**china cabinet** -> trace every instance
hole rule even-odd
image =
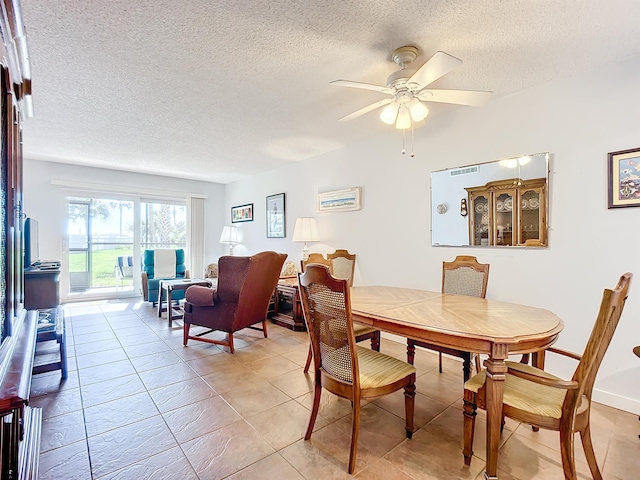
[[[526,180],[513,178],[505,180],[490,182],[482,186],[468,187],[469,225],[470,245],[485,246],[545,246],[547,241],[547,226],[546,215],[547,187],[546,178],[541,178]]]

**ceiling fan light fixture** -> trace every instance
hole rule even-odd
[[[384,108],[380,114],[380,119],[385,123],[392,126],[395,122],[398,114],[398,105],[396,102],[392,102]]]
[[[396,124],[396,128],[402,130],[411,128],[411,118],[410,113],[407,107],[403,106],[399,109]]]
[[[415,122],[418,122],[423,120],[428,116],[429,112],[428,108],[421,102],[417,98],[413,98],[410,103],[409,108],[412,120]]]

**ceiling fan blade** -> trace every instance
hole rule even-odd
[[[382,86],[358,82],[349,81],[345,80],[337,80],[329,83],[332,85],[342,86],[354,88],[365,89],[376,91],[388,94],[393,95],[395,94],[395,90]]]
[[[346,121],[351,120],[367,113],[380,107],[388,104],[394,101],[393,97],[388,99],[384,99],[372,104],[362,108],[350,114],[339,119],[339,121]]]
[[[484,106],[490,99],[493,92],[485,91],[455,90],[430,90],[426,89],[418,92],[417,96],[421,101],[434,102],[456,104],[472,106]]]
[[[463,63],[461,60],[446,53],[438,51],[421,67],[414,73],[407,83],[411,83],[418,84],[422,89],[451,71]]]

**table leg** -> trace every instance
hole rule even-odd
[[[498,344],[492,346],[492,352],[488,360],[484,361],[487,368],[486,379],[486,410],[487,414],[486,437],[486,462],[485,479],[490,480],[497,480],[498,449],[499,445],[501,430],[504,385],[507,369],[505,360],[508,356],[508,349],[506,345]]]
[[[162,312],[162,296],[163,286],[161,281],[159,282],[158,295],[158,317],[161,318]]]
[[[168,286],[166,295],[167,305],[167,310],[168,322],[170,329],[172,326],[172,320],[173,322],[172,313],[172,299],[171,301],[172,294],[172,290],[171,286]]]

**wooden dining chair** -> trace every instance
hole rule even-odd
[[[301,272],[305,272],[306,265],[311,264],[318,264],[327,266],[331,268],[331,263],[323,254],[317,253],[310,253],[307,259],[301,259]]]
[[[525,364],[508,361],[504,389],[502,415],[545,429],[559,431],[561,456],[565,479],[577,480],[574,453],[574,432],[580,434],[588,465],[594,479],[602,479],[593,449],[590,430],[590,412],[593,387],[598,370],[621,316],[632,277],[632,273],[624,273],[613,290],[605,289],[596,321],[582,356],[555,348],[547,348],[551,351],[580,361],[571,380],[566,381],[547,372]],[[467,466],[471,462],[476,412],[477,406],[486,410],[486,396],[485,387],[486,371],[482,371],[464,384],[464,459]]]
[[[347,250],[339,249],[325,257],[321,254],[315,253],[309,254],[309,260],[300,262],[303,273],[307,264],[318,264],[328,266],[331,274],[337,278],[347,279],[349,288],[353,286],[353,280],[355,268],[356,254],[350,254]],[[357,343],[369,339],[371,343],[371,350],[380,351],[380,331],[376,329],[355,323],[354,328]],[[308,374],[312,357],[312,349],[310,345],[306,362],[303,371]]]
[[[405,429],[407,438],[412,438],[415,392],[416,369],[407,363],[382,353],[357,346],[354,332],[350,301],[350,289],[346,280],[333,277],[326,266],[308,265],[306,271],[298,275],[302,308],[312,344],[315,374],[314,383],[314,400],[305,440],[310,440],[318,412],[323,388],[336,395],[350,400],[352,405],[352,433],[348,472],[354,473],[360,421],[360,406],[361,400],[379,397],[404,388],[405,404]]]
[[[458,256],[451,262],[443,262],[442,273],[442,293],[471,296],[485,298],[487,289],[489,270],[489,264],[479,264],[475,256]],[[439,355],[439,372],[442,373],[442,354],[444,353],[463,359],[464,382],[470,379],[471,373],[471,358],[475,357],[477,371],[481,371],[479,356],[473,353],[450,348],[412,339],[407,339],[407,359],[410,364],[414,363],[415,350],[416,346],[438,351]]]
[[[350,254],[347,250],[341,249],[337,249],[333,253],[327,254],[327,260],[330,262],[332,275],[339,278],[348,280],[348,286],[352,288],[353,284],[356,260],[356,254]]]

